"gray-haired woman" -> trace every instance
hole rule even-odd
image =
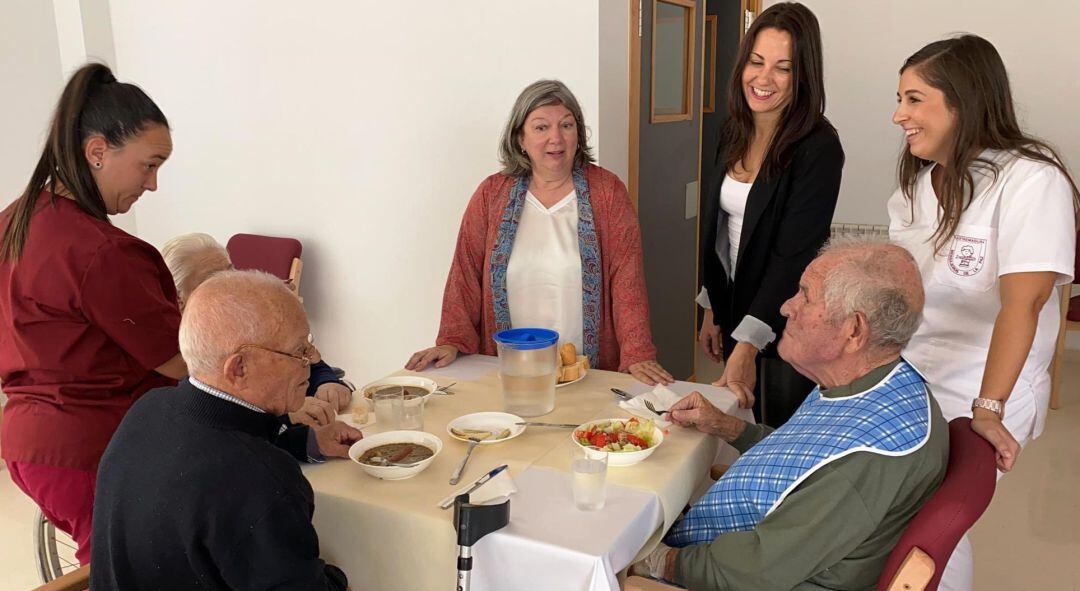
[[[563,343],[572,343],[588,357],[591,365],[600,369],[627,371],[646,384],[670,383],[673,377],[655,361],[656,351],[651,338],[639,226],[624,184],[612,173],[594,165],[580,105],[566,86],[557,80],[540,80],[525,88],[516,101],[500,141],[499,154],[503,170],[486,178],[474,193],[463,216],[454,257],[444,292],[441,323],[435,346],[415,353],[405,367],[411,370],[446,366],[460,354],[496,354],[493,333],[512,327],[542,327],[557,330]]]

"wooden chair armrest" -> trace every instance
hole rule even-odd
[[[34,591],[84,591],[89,588],[90,565],[85,565],[58,578],[34,589]]]
[[[717,480],[725,474],[730,467],[730,465],[721,464],[717,464],[710,467],[710,478],[713,480]]]
[[[900,566],[889,585],[886,591],[923,591],[935,574],[936,566],[933,558],[917,547],[913,547]]]
[[[651,579],[635,576],[627,577],[624,587],[624,591],[669,591],[678,590],[679,588]]]

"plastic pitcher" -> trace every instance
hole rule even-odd
[[[493,337],[497,344],[504,405],[505,412],[525,417],[541,416],[550,412],[555,408],[555,389],[558,364],[558,333],[553,330],[537,328],[516,328],[497,332]]]

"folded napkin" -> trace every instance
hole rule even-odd
[[[672,424],[670,421],[664,420],[658,415],[650,411],[644,404],[644,400],[648,400],[656,409],[662,411],[667,409],[683,397],[662,384],[657,386],[652,390],[636,396],[628,401],[620,401],[619,407],[641,418],[650,419],[661,429],[666,428]]]
[[[474,491],[470,493],[470,504],[500,504],[506,497],[518,491],[508,470],[504,470]],[[453,501],[458,495],[462,494],[474,485],[478,478],[457,490],[438,504],[442,506],[452,505]]]

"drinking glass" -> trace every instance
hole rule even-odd
[[[425,398],[419,396],[411,398],[404,399],[401,414],[400,429],[423,431],[423,425]]]
[[[382,431],[396,430],[401,428],[404,400],[404,388],[400,386],[388,386],[377,389],[372,395],[376,421]]]
[[[606,494],[605,485],[608,462],[608,453],[592,449],[587,453],[585,449],[575,445],[571,452],[571,459],[572,489],[575,506],[581,511],[597,511],[604,507]]]

